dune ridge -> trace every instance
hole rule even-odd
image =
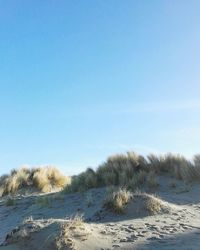
[[[10,175],[1,177],[0,181],[1,187],[4,191],[0,199],[0,220],[1,224],[0,237],[0,249],[4,250],[47,249],[95,250],[128,249],[158,249],[200,249],[199,237],[200,231],[200,181],[199,177],[200,171],[200,156],[195,156],[191,162],[182,156],[169,154],[162,156],[149,155],[145,157],[129,152],[130,153],[111,156],[95,170],[89,169],[76,176],[67,177],[61,174],[56,168],[48,167],[36,169],[21,169],[12,171]]]

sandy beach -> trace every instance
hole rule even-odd
[[[140,197],[136,195],[131,202],[127,205],[123,214],[115,214],[109,211],[102,206],[105,196],[106,188],[102,188],[92,189],[86,192],[65,195],[57,193],[43,195],[39,194],[15,197],[15,206],[5,206],[5,198],[1,198],[0,207],[0,220],[1,224],[0,237],[1,250],[34,249],[57,249],[55,245],[55,240],[60,234],[62,225],[69,222],[73,216],[79,215],[83,216],[83,221],[77,232],[70,232],[69,243],[67,247],[62,249],[102,250],[115,249],[177,249],[200,249],[200,242],[199,238],[200,232],[200,185],[198,184],[187,186],[180,181],[176,181],[176,187],[170,187],[171,178],[170,177],[159,177],[159,188],[155,190],[148,190],[162,200],[167,209],[154,215],[150,215],[144,208]],[[44,204],[39,202],[38,197],[45,201]]]

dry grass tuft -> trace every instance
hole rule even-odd
[[[43,192],[50,192],[56,188],[62,188],[70,184],[71,182],[71,181],[70,177],[65,176],[61,174],[59,170],[54,167],[46,167],[42,168],[39,168],[34,170],[33,177],[33,182],[34,186]]]
[[[104,207],[114,212],[119,214],[124,212],[124,208],[133,197],[132,193],[124,189],[121,188],[116,191],[111,190],[109,191],[108,192],[106,198],[104,202]]]
[[[140,194],[136,195],[140,197],[144,200],[144,209],[151,215],[153,215],[158,214],[162,212],[167,212],[169,210],[169,206],[166,205],[164,201],[163,201],[159,198],[151,194],[144,193],[140,193]]]
[[[29,170],[26,168],[21,168],[17,171],[18,170],[13,170],[11,171],[11,175],[6,177],[2,180],[2,185],[4,189],[3,194],[4,195],[10,194],[14,194],[21,188],[26,187],[29,183],[30,170]]]
[[[12,170],[10,175],[5,175],[0,178],[0,184],[1,194],[2,196],[11,194],[15,194],[20,190],[24,189],[25,188],[35,188],[43,192],[49,192],[55,189],[61,189],[70,184],[71,179],[61,174],[59,170],[54,167],[47,167],[32,169],[33,170],[26,168],[23,167],[18,170]]]
[[[152,197],[148,197],[150,198],[146,200],[146,209],[149,213],[154,215],[155,214],[159,213],[161,211],[162,205],[161,201],[155,197],[154,196],[150,196]]]
[[[58,250],[65,249],[74,249],[75,245],[75,240],[79,240],[83,241],[87,239],[88,235],[88,234],[86,231],[85,225],[83,220],[83,216],[81,215],[76,215],[75,217],[64,223],[62,223],[61,228],[60,234],[57,238],[56,236],[55,244],[56,242],[56,247]]]

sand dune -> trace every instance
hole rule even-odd
[[[89,249],[192,249],[200,249],[200,242],[199,238],[200,232],[200,185],[198,184],[187,186],[180,181],[176,181],[176,187],[170,187],[171,178],[167,177],[160,177],[159,180],[160,187],[156,190],[150,190],[148,194],[141,192],[135,192],[130,202],[125,207],[123,214],[116,214],[107,209],[103,206],[106,192],[106,188],[100,188],[92,189],[86,192],[64,195],[59,193],[40,195],[16,196],[14,205],[10,206],[6,206],[6,198],[1,198],[0,207],[0,219],[1,223],[0,238],[1,250],[34,249],[80,249],[84,250]],[[151,197],[159,201],[160,209],[155,211],[152,215],[151,211],[147,210],[146,203]],[[84,217],[83,221],[73,224],[73,216]],[[156,199],[151,193],[156,193]]]

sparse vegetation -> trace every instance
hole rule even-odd
[[[69,220],[69,221],[62,223],[61,227],[60,234],[57,238],[56,236],[55,244],[56,242],[56,247],[58,250],[65,249],[74,249],[75,242],[73,241],[76,239],[78,239],[82,241],[86,240],[88,236],[88,234],[86,231],[85,225],[83,220],[83,216],[81,215],[76,215],[76,216]]]

